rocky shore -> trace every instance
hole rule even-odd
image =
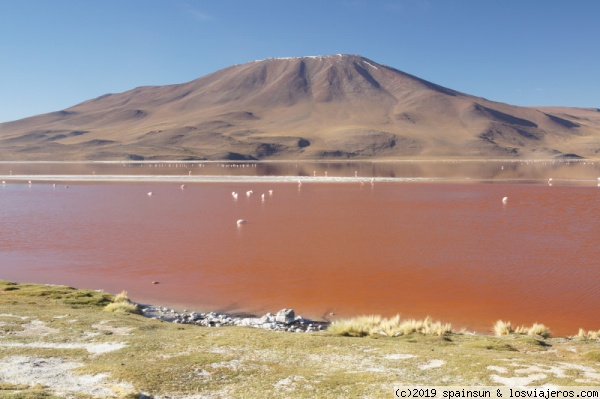
[[[313,321],[296,315],[293,309],[283,309],[274,314],[268,313],[260,317],[246,316],[238,316],[229,314],[213,312],[204,313],[190,312],[186,310],[179,312],[173,309],[159,306],[145,305],[147,306],[141,306],[142,314],[151,318],[179,324],[189,324],[208,327],[241,326],[259,328],[284,332],[312,332],[323,331],[331,323],[325,322]]]

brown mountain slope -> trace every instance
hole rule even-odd
[[[233,66],[184,84],[138,88],[122,93],[105,95],[61,111],[0,124],[0,160],[98,160],[145,159],[242,159],[407,158],[461,157],[480,158],[521,157],[547,158],[565,156],[598,157],[600,153],[600,111],[596,109],[517,107],[472,96],[442,87],[353,54],[332,56],[272,59]]]

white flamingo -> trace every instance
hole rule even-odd
[[[253,192],[252,190],[250,190],[246,191],[247,198],[248,197],[250,197]]]
[[[553,180],[554,179],[550,178],[548,180],[548,185],[551,186],[552,186],[552,182]]]
[[[240,225],[244,224],[248,222],[244,219],[238,219],[236,223],[237,225],[238,226],[242,226]]]
[[[186,187],[186,186],[184,183],[183,186],[182,184],[180,188],[182,189],[180,190],[184,190]]]
[[[270,197],[271,196],[272,198],[273,194],[273,190],[269,190],[268,192]]]
[[[234,200],[237,200],[238,196],[238,193],[236,192],[232,192],[231,194]]]
[[[508,202],[508,197],[503,197],[502,199],[502,203],[505,204]]]
[[[148,192],[147,194],[148,196],[152,196],[153,194],[153,192]]]

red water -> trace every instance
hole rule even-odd
[[[26,282],[54,283],[119,292],[126,289],[133,300],[196,310],[241,311],[260,314],[290,307],[305,317],[332,319],[362,314],[379,314],[421,318],[427,316],[486,333],[497,319],[509,320],[514,324],[544,323],[558,335],[576,334],[579,327],[600,330],[600,188],[514,184],[384,183],[364,184],[286,183],[196,183],[181,191],[179,184],[70,184],[70,188],[48,184],[12,184],[0,188],[0,278]],[[238,227],[235,222],[242,217],[248,222]],[[231,191],[240,193],[237,202],[232,199]],[[254,190],[249,199],[244,192]],[[500,199],[510,197],[505,205]]]

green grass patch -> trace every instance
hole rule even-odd
[[[514,346],[502,339],[496,339],[492,337],[474,337],[466,343],[466,347],[477,349],[483,349],[492,351],[509,352],[516,352],[517,350]]]
[[[593,350],[585,353],[583,356],[585,359],[594,361],[599,362],[600,362],[600,350]]]
[[[0,390],[23,390],[29,388],[29,386],[24,384],[14,384],[7,382],[0,382]]]
[[[42,298],[50,300],[57,300],[62,302],[75,308],[80,307],[102,307],[112,302],[114,296],[105,292],[90,290],[80,290],[72,287],[64,286],[58,286],[34,284],[21,284],[5,281],[0,281],[0,290],[11,292],[18,296],[30,298]]]
[[[47,390],[42,386],[38,384],[31,386],[24,384],[20,384],[4,383],[0,382],[0,398],[5,399],[60,399],[60,397],[55,395]],[[92,399],[87,395],[74,395],[73,399]]]

